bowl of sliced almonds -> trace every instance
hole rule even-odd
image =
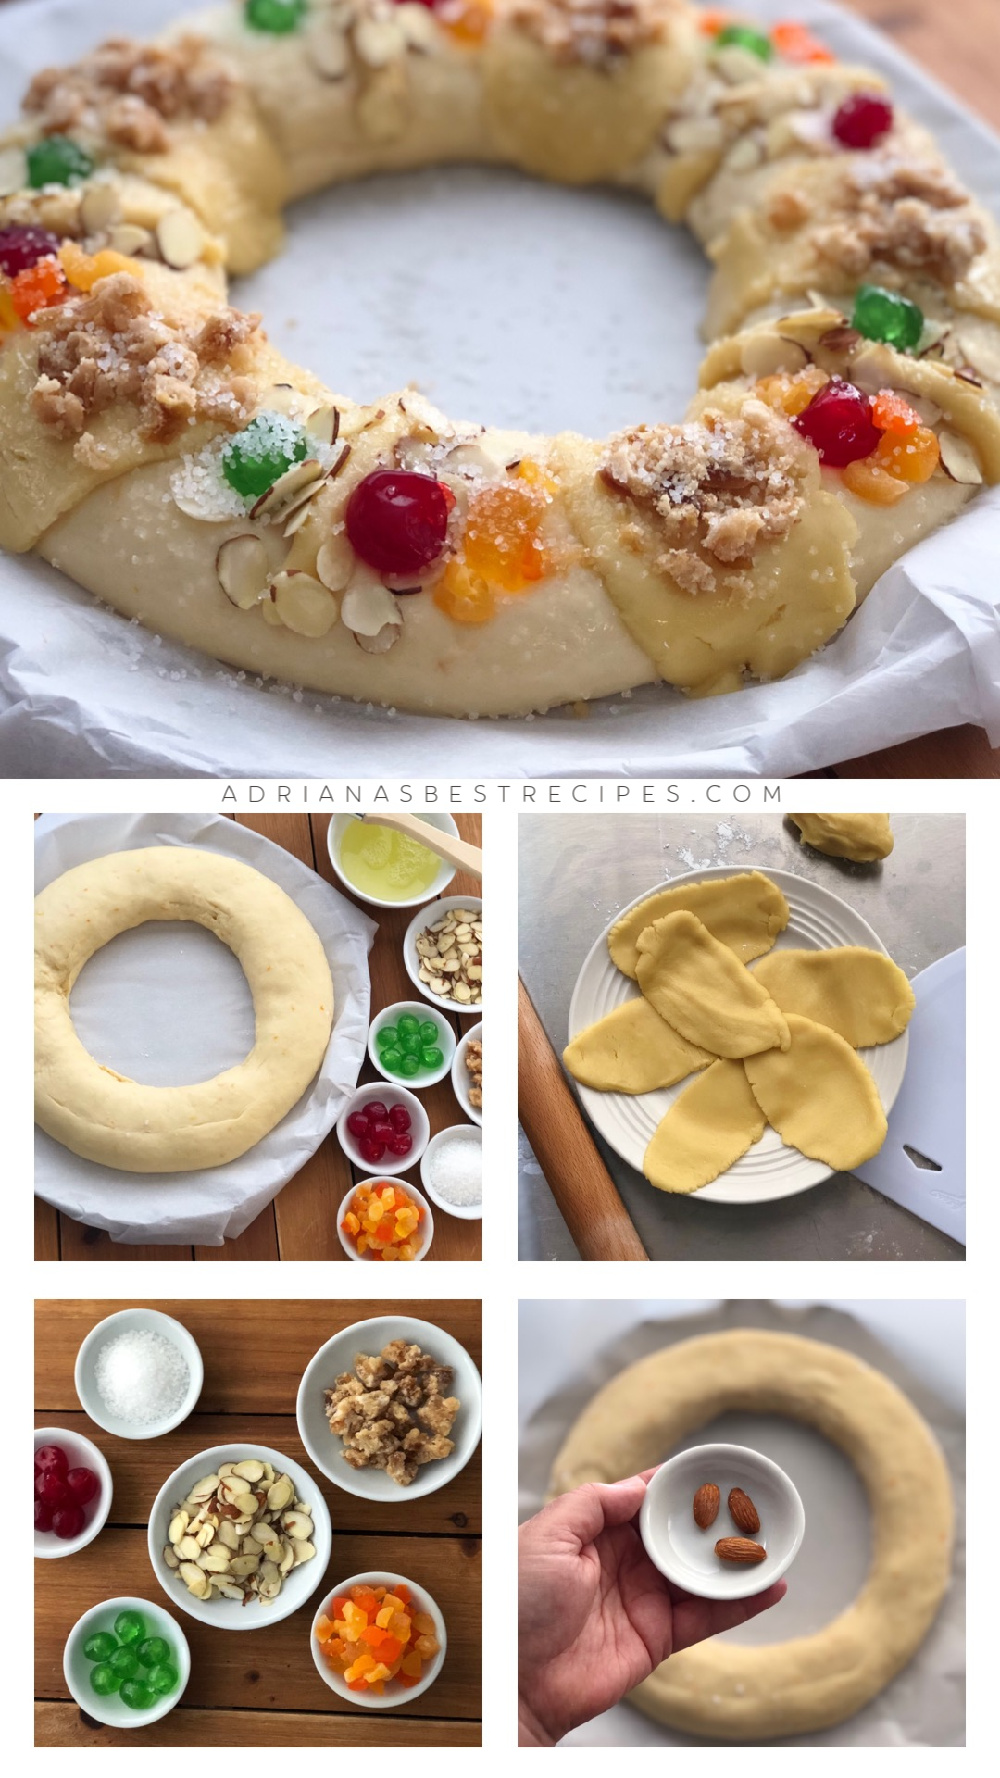
[[[173,1604],[203,1622],[233,1630],[254,1629],[285,1618],[304,1604],[322,1582],[331,1554],[331,1520],[317,1482],[299,1465],[266,1446],[233,1445],[212,1447],[187,1460],[166,1480],[153,1505],[148,1528],[149,1556],[158,1580]]]

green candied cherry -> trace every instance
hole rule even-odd
[[[175,1689],[179,1683],[179,1672],[169,1659],[151,1668],[146,1677],[146,1682],[154,1693],[158,1696],[165,1696]]]
[[[140,1643],[137,1649],[138,1660],[143,1667],[154,1668],[169,1660],[171,1652],[169,1645],[164,1638],[157,1636],[152,1636]]]
[[[441,1067],[444,1061],[443,1051],[435,1045],[430,1045],[422,1048],[420,1052],[420,1060],[423,1067],[429,1070],[435,1070]]]
[[[418,1017],[412,1014],[404,1014],[399,1018],[398,1027],[401,1036],[415,1035],[419,1033],[420,1021]]]
[[[439,1040],[440,1033],[436,1022],[432,1020],[426,1020],[420,1024],[419,1033],[422,1044],[427,1045],[436,1045]]]
[[[90,1635],[84,1644],[83,1651],[85,1658],[95,1662],[106,1663],[117,1647],[116,1637],[107,1632],[97,1632]]]
[[[419,1055],[403,1054],[398,1072],[405,1078],[413,1078],[420,1072],[421,1064]]]
[[[116,1673],[120,1681],[133,1679],[139,1675],[140,1671],[138,1657],[133,1647],[123,1645],[118,1647],[109,1658],[108,1664]]]
[[[419,1055],[421,1044],[418,1030],[413,1032],[407,1032],[401,1035],[399,1041],[399,1046],[404,1056]]]
[[[383,1051],[397,1047],[398,1041],[398,1031],[396,1026],[387,1025],[380,1028],[376,1035],[376,1042],[379,1049]]]
[[[92,1689],[99,1696],[109,1696],[117,1692],[121,1682],[121,1677],[112,1666],[105,1662],[97,1665],[92,1669],[90,1677]]]
[[[259,499],[296,462],[306,458],[307,444],[304,429],[286,416],[267,411],[257,414],[223,449],[221,463],[223,477],[237,493],[246,498]]]
[[[157,1695],[143,1678],[130,1678],[123,1681],[119,1694],[123,1703],[134,1710],[148,1710],[157,1702]]]
[[[404,1057],[402,1051],[397,1044],[382,1051],[380,1059],[384,1068],[391,1073],[397,1074],[401,1072],[401,1067]]]
[[[144,1640],[146,1631],[144,1621],[140,1613],[132,1609],[125,1609],[118,1614],[114,1623],[114,1631],[120,1643],[126,1646]]]
[[[94,171],[95,161],[87,151],[69,137],[54,135],[42,139],[28,148],[26,154],[29,184],[34,190],[50,185],[68,186],[88,178]]]
[[[866,338],[887,344],[902,352],[913,351],[919,344],[924,325],[924,316],[917,304],[894,292],[873,284],[863,284],[857,289],[852,320],[852,326]]]
[[[277,34],[287,34],[297,29],[306,12],[307,0],[245,0],[244,15],[248,28],[264,33]]]
[[[735,46],[746,50],[765,62],[770,61],[773,55],[773,47],[768,36],[748,25],[730,24],[720,30],[713,41],[716,48]]]

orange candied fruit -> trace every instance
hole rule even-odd
[[[10,300],[16,315],[21,322],[28,324],[35,311],[60,305],[69,294],[65,277],[54,259],[47,256],[16,275],[9,283]]]
[[[770,39],[778,53],[786,60],[798,63],[818,65],[834,63],[835,58],[831,51],[803,24],[793,21],[783,21],[775,24],[770,31]]]
[[[11,296],[10,282],[6,277],[0,276],[0,333],[10,331],[17,331],[20,325],[19,317]]]
[[[778,372],[756,383],[754,392],[770,406],[792,418],[803,412],[818,392],[829,380],[828,374],[812,363],[797,373]]]
[[[59,250],[59,260],[66,278],[75,289],[88,293],[99,280],[122,271],[141,275],[141,267],[138,262],[110,249],[104,249],[93,255],[86,254],[76,243],[66,241]]]
[[[844,485],[858,497],[874,505],[886,507],[894,506],[909,491],[906,483],[887,471],[876,459],[877,454],[852,461],[842,471]]]
[[[433,1618],[412,1600],[409,1589],[402,1584],[375,1583],[354,1585],[347,1596],[335,1595],[317,1622],[316,1635],[324,1661],[334,1670],[340,1673],[352,1690],[383,1692],[385,1685],[396,1680],[403,1687],[415,1686],[422,1674],[423,1663],[434,1658],[439,1650]]]
[[[732,12],[722,9],[706,9],[700,13],[698,22],[700,31],[707,35],[715,36],[728,25],[735,22],[735,16]]]
[[[472,574],[481,576],[494,590],[509,594],[521,592],[545,578],[551,567],[542,537],[542,522],[552,498],[552,484],[538,466],[526,459],[520,466],[517,477],[482,487],[471,496],[463,549],[464,562]]]
[[[921,426],[920,414],[900,395],[891,389],[883,389],[876,396],[872,404],[871,416],[874,424],[881,432],[902,435],[914,433]]]
[[[359,1255],[370,1253],[372,1260],[396,1262],[414,1260],[421,1246],[419,1227],[425,1219],[425,1211],[402,1185],[382,1180],[356,1187],[341,1223],[341,1228]]]
[[[447,565],[433,592],[434,604],[456,622],[473,625],[483,624],[491,620],[495,614],[495,599],[487,583],[481,575],[473,574],[463,562],[453,559]]]
[[[903,435],[886,431],[876,448],[873,460],[895,477],[908,484],[920,484],[930,479],[940,460],[940,446],[936,434],[930,429],[918,424],[916,429]]]
[[[433,9],[436,22],[443,26],[458,44],[474,47],[482,43],[488,35],[492,23],[493,7],[492,0],[441,0]]]

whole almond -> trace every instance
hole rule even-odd
[[[695,1522],[700,1529],[705,1530],[712,1524],[718,1515],[720,1503],[720,1490],[716,1484],[704,1484],[696,1491],[693,1502],[693,1514]]]
[[[741,1488],[735,1487],[730,1490],[728,1498],[728,1508],[734,1524],[742,1532],[754,1535],[760,1530],[760,1520],[757,1510],[749,1496]]]
[[[740,1563],[755,1563],[765,1559],[767,1552],[761,1545],[747,1538],[729,1537],[718,1540],[715,1546],[715,1552],[721,1560]]]

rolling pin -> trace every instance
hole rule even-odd
[[[523,982],[519,979],[519,1042],[518,1059],[519,1119],[545,1178],[580,1253],[584,1260],[647,1261],[648,1257],[615,1186],[584,1123],[583,1117]]]
[[[401,833],[478,880],[482,880],[482,852],[480,848],[413,815],[379,812],[357,816],[363,822],[367,821]]]

